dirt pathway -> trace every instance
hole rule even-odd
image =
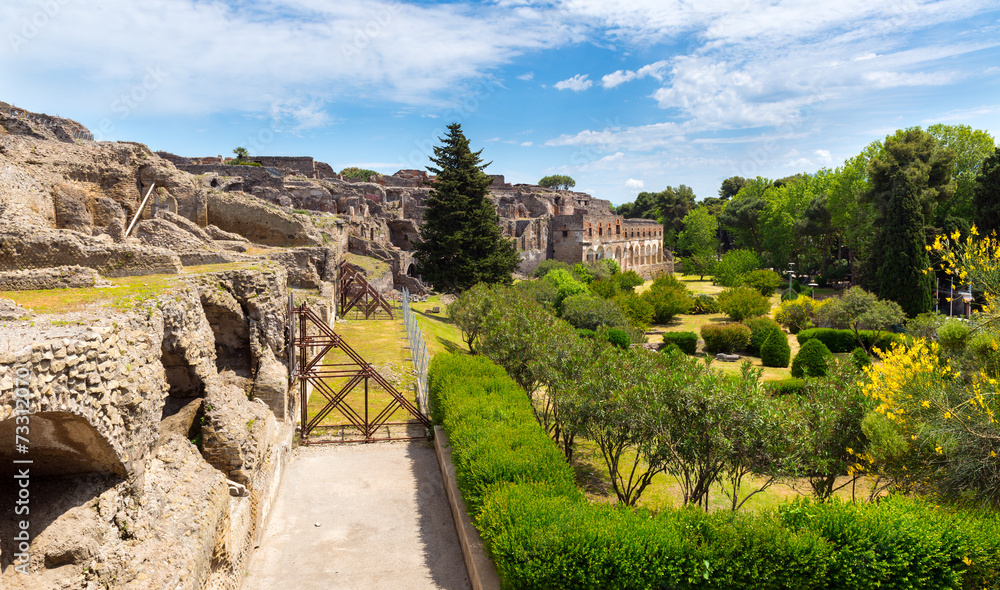
[[[300,590],[356,590],[396,588],[410,590],[467,590],[470,586],[432,445],[424,441],[354,445],[324,445],[296,449],[260,545],[249,564],[243,590],[272,590],[279,587]]]

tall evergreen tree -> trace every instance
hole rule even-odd
[[[996,147],[993,153],[983,161],[979,174],[976,179],[976,183],[973,194],[973,200],[975,211],[975,221],[981,235],[988,235],[995,231],[1000,233],[1000,147]]]
[[[933,275],[926,272],[931,265],[926,251],[927,235],[925,228],[933,217],[936,205],[953,195],[955,184],[952,179],[954,151],[939,146],[933,137],[919,129],[908,129],[886,139],[883,150],[870,161],[868,168],[870,187],[864,198],[875,205],[877,212],[875,242],[863,267],[863,283],[881,298],[896,301],[910,317],[930,310],[932,306]]]
[[[452,293],[464,290],[480,282],[509,284],[512,280],[511,274],[519,265],[519,256],[512,243],[503,237],[496,208],[487,196],[491,178],[482,171],[490,164],[482,164],[481,151],[472,152],[459,124],[449,124],[447,136],[439,139],[444,145],[434,147],[434,156],[430,159],[437,167],[427,167],[437,176],[435,185],[429,196],[421,232],[421,242],[416,244],[417,271],[439,291]]]

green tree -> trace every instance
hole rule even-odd
[[[734,321],[739,322],[745,319],[765,315],[770,307],[770,303],[767,297],[763,296],[754,288],[747,286],[725,288],[717,297],[719,309]]]
[[[347,167],[343,169],[339,173],[343,178],[356,179],[367,181],[373,176],[379,175],[376,171],[354,167]]]
[[[713,257],[718,249],[718,240],[717,236],[718,222],[715,216],[711,215],[705,207],[697,207],[686,214],[682,220],[682,230],[679,235],[677,247],[679,252],[686,255],[693,255],[705,257]]]
[[[928,127],[926,132],[936,139],[939,147],[952,150],[955,154],[952,177],[955,181],[954,195],[938,207],[935,224],[938,228],[944,226],[948,216],[971,220],[975,217],[976,211],[973,201],[976,179],[984,160],[994,152],[994,138],[986,131],[974,129],[968,125],[954,125],[936,124]]]
[[[458,326],[461,332],[463,341],[468,345],[470,352],[476,353],[475,345],[484,329],[492,306],[499,300],[493,286],[485,283],[480,283],[465,291],[452,303],[447,308],[447,312],[454,324]]]
[[[421,231],[421,240],[416,246],[417,271],[440,292],[458,292],[480,282],[509,284],[512,280],[511,274],[519,265],[519,257],[512,243],[502,236],[497,210],[487,196],[492,179],[482,171],[489,165],[483,164],[480,156],[481,150],[473,153],[459,123],[448,125],[448,132],[441,146],[435,146],[431,161],[438,167],[428,167],[437,177],[435,186],[426,202],[427,206]]]
[[[735,197],[728,201],[719,215],[719,223],[733,233],[739,246],[753,247],[759,256],[763,250],[763,236],[760,224],[760,216],[767,206],[764,193],[771,187],[771,181],[764,178],[758,177],[745,185]]]
[[[245,161],[249,156],[248,150],[243,147],[237,147],[232,151],[236,156],[236,161],[239,162]]]
[[[575,187],[576,183],[574,179],[566,175],[550,175],[539,180],[538,185],[547,188],[557,188],[561,187],[565,190]]]
[[[822,307],[819,314],[823,321],[835,326],[844,326],[853,331],[860,346],[870,354],[871,350],[867,348],[861,334],[861,330],[870,330],[874,332],[871,342],[877,342],[883,331],[897,325],[901,325],[906,319],[905,313],[898,303],[888,300],[881,300],[874,294],[866,291],[860,287],[850,287],[841,298],[828,300]]]
[[[742,188],[750,182],[745,178],[738,176],[734,176],[724,180],[722,183],[718,192],[719,198],[725,201],[730,199],[738,194]]]
[[[988,235],[993,232],[1000,230],[1000,147],[996,147],[990,156],[985,159],[976,178],[976,184],[974,190],[973,201],[976,214],[974,218],[981,235]]]
[[[881,297],[898,302],[910,318],[930,310],[932,303],[933,275],[926,273],[931,264],[925,248],[927,242],[925,227],[934,214],[936,204],[952,196],[955,186],[951,176],[955,152],[949,149],[939,149],[933,137],[918,129],[909,129],[886,138],[882,153],[873,158],[869,165],[870,188],[864,198],[874,204],[878,214],[872,250],[864,264],[862,280],[865,285]]]

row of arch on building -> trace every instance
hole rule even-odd
[[[592,246],[585,247],[584,258],[587,262],[593,262],[604,259],[613,259],[624,270],[636,267],[663,263],[665,260],[663,248],[661,243],[631,243],[627,244],[616,244]]]
[[[622,218],[618,217],[613,221],[592,223],[588,222],[584,223],[585,238],[611,238],[624,239],[635,238],[644,239],[662,237],[663,227],[657,224],[647,223],[638,224],[626,222],[623,227]]]

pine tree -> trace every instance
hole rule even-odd
[[[503,237],[496,208],[487,196],[491,178],[482,171],[490,164],[482,164],[481,151],[471,152],[468,140],[462,132],[460,123],[448,125],[447,137],[440,138],[444,145],[434,147],[434,156],[430,159],[437,167],[427,167],[437,176],[435,186],[426,202],[427,206],[421,231],[421,241],[416,247],[417,271],[439,291],[453,293],[467,289],[480,282],[509,284],[512,280],[511,274],[519,265],[519,256],[512,243]]]
[[[983,161],[979,174],[976,179],[976,183],[973,194],[976,224],[981,235],[988,235],[996,230],[1000,234],[1000,147],[996,147],[993,154]]]

